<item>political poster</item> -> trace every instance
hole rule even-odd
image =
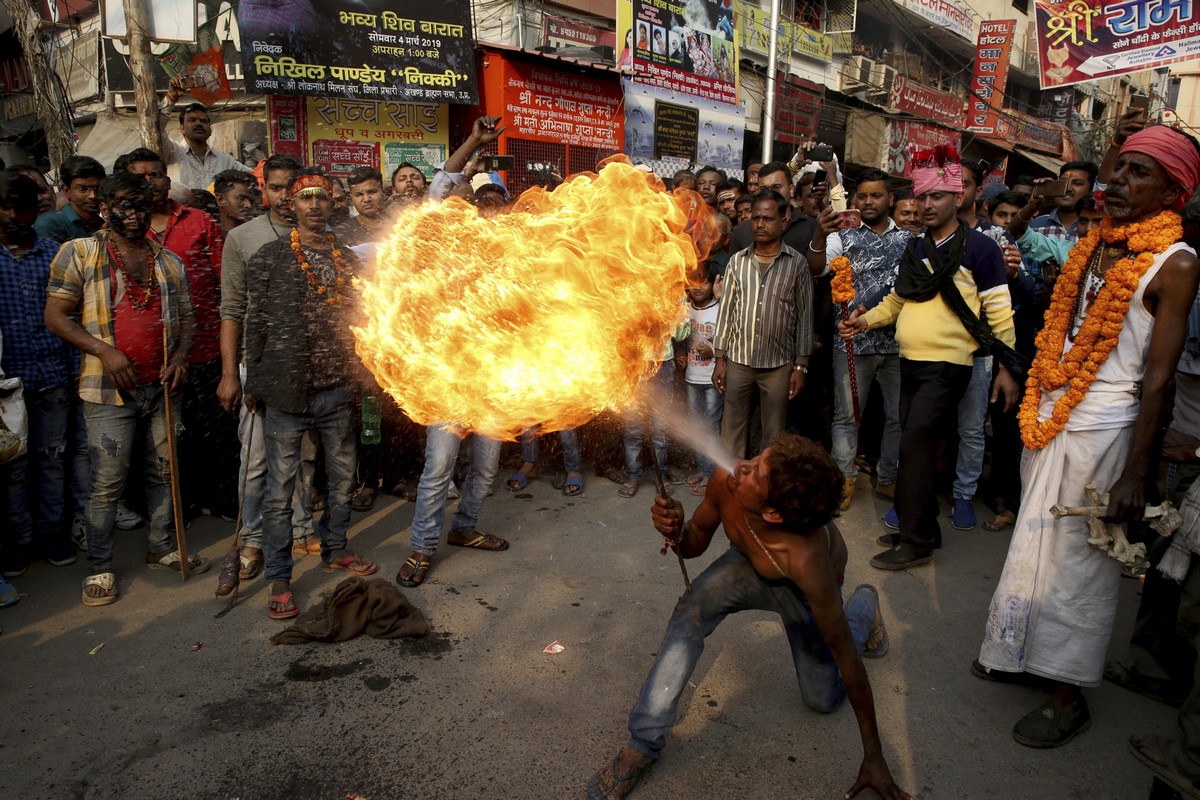
[[[479,100],[469,0],[323,0],[318,11],[311,0],[241,0],[237,10],[246,91],[250,93],[432,103],[477,104]]]
[[[723,0],[632,0],[632,26],[626,38],[633,43],[631,65],[641,82],[697,97],[732,105],[737,103],[738,53],[734,38],[734,15],[731,3]]]
[[[1115,2],[1100,0],[1036,0],[1036,21],[1041,85],[1043,89],[1070,85],[1154,68],[1200,57],[1200,19],[1195,19],[1194,0],[1122,0]]]
[[[649,163],[659,175],[666,175],[681,167],[692,165],[711,165],[740,176],[742,164],[745,111],[743,107],[682,96],[670,90],[623,79],[625,103],[624,151],[633,161]]]
[[[515,60],[506,60],[506,75],[504,83],[504,121],[510,135],[521,139],[550,142],[620,152],[622,144],[623,116],[621,112],[622,92],[616,81],[541,67]]]

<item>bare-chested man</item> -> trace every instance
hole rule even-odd
[[[685,559],[703,554],[721,525],[733,546],[705,570],[678,602],[655,662],[629,718],[630,743],[589,781],[589,799],[624,798],[635,786],[645,769],[658,757],[676,717],[678,701],[702,653],[705,639],[729,613],[750,609],[779,612],[791,646],[801,693],[806,705],[822,714],[834,711],[848,695],[860,728],[865,754],[849,798],[869,787],[885,798],[910,798],[895,785],[882,752],[870,684],[860,657],[881,658],[889,647],[875,588],[865,585],[858,587],[843,608],[840,589],[847,560],[846,544],[831,520],[841,498],[841,473],[832,458],[809,439],[783,432],[754,460],[738,462],[733,474],[718,469],[710,481],[703,502],[687,524],[681,503],[658,496],[651,513],[656,527]]]

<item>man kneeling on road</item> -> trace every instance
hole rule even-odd
[[[630,743],[589,781],[589,798],[623,798],[632,791],[644,770],[659,756],[675,719],[679,699],[702,653],[705,639],[728,614],[747,609],[776,611],[781,616],[791,646],[801,693],[806,705],[821,713],[832,712],[848,695],[859,724],[865,756],[848,798],[869,787],[885,798],[910,798],[895,785],[881,750],[870,684],[859,655],[875,658],[885,655],[888,643],[875,588],[865,585],[858,587],[843,608],[840,589],[847,560],[846,544],[831,519],[841,500],[842,473],[829,455],[809,439],[783,432],[752,461],[739,461],[733,475],[718,469],[710,481],[703,502],[686,525],[681,503],[658,496],[651,513],[656,527],[685,559],[703,554],[721,524],[732,546],[703,572],[677,604],[655,662],[629,718]]]

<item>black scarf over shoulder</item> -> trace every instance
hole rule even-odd
[[[967,242],[967,229],[960,223],[953,235],[939,248],[928,235],[922,239],[915,238],[910,241],[903,254],[895,287],[897,294],[906,300],[924,302],[932,299],[944,286],[953,284],[954,275],[962,264]],[[926,257],[933,268],[932,273],[918,255],[918,247],[925,242]]]

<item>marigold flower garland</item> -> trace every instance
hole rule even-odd
[[[833,302],[840,304],[844,319],[848,319],[850,314],[850,304],[857,298],[852,279],[852,266],[849,258],[843,255],[833,259],[830,263],[833,274],[831,285],[831,294]],[[856,425],[860,423],[861,416],[858,397],[858,388],[854,355],[853,340],[846,340],[848,371]]]
[[[330,284],[322,284],[316,276],[301,247],[298,229],[293,228],[291,232],[291,248],[298,264],[316,294],[323,297],[327,303],[334,304],[342,303],[341,288],[345,283],[344,275],[346,268],[341,252],[335,245],[335,240],[333,234],[325,234],[332,249],[332,255],[334,270],[334,282]]]
[[[1037,351],[1026,382],[1026,390],[1018,415],[1023,443],[1031,450],[1041,449],[1065,427],[1071,412],[1083,399],[1112,350],[1116,347],[1131,301],[1140,281],[1156,257],[1182,238],[1181,217],[1173,211],[1165,211],[1140,222],[1117,227],[1108,216],[1072,249],[1055,285],[1050,306],[1045,315],[1045,325],[1035,340]],[[1129,254],[1112,265],[1104,276],[1104,283],[1087,311],[1070,350],[1064,353],[1067,336],[1073,323],[1075,306],[1089,262],[1100,244],[1125,243]],[[1040,423],[1038,413],[1042,389],[1053,391],[1069,384],[1066,392],[1056,401],[1050,418]]]

